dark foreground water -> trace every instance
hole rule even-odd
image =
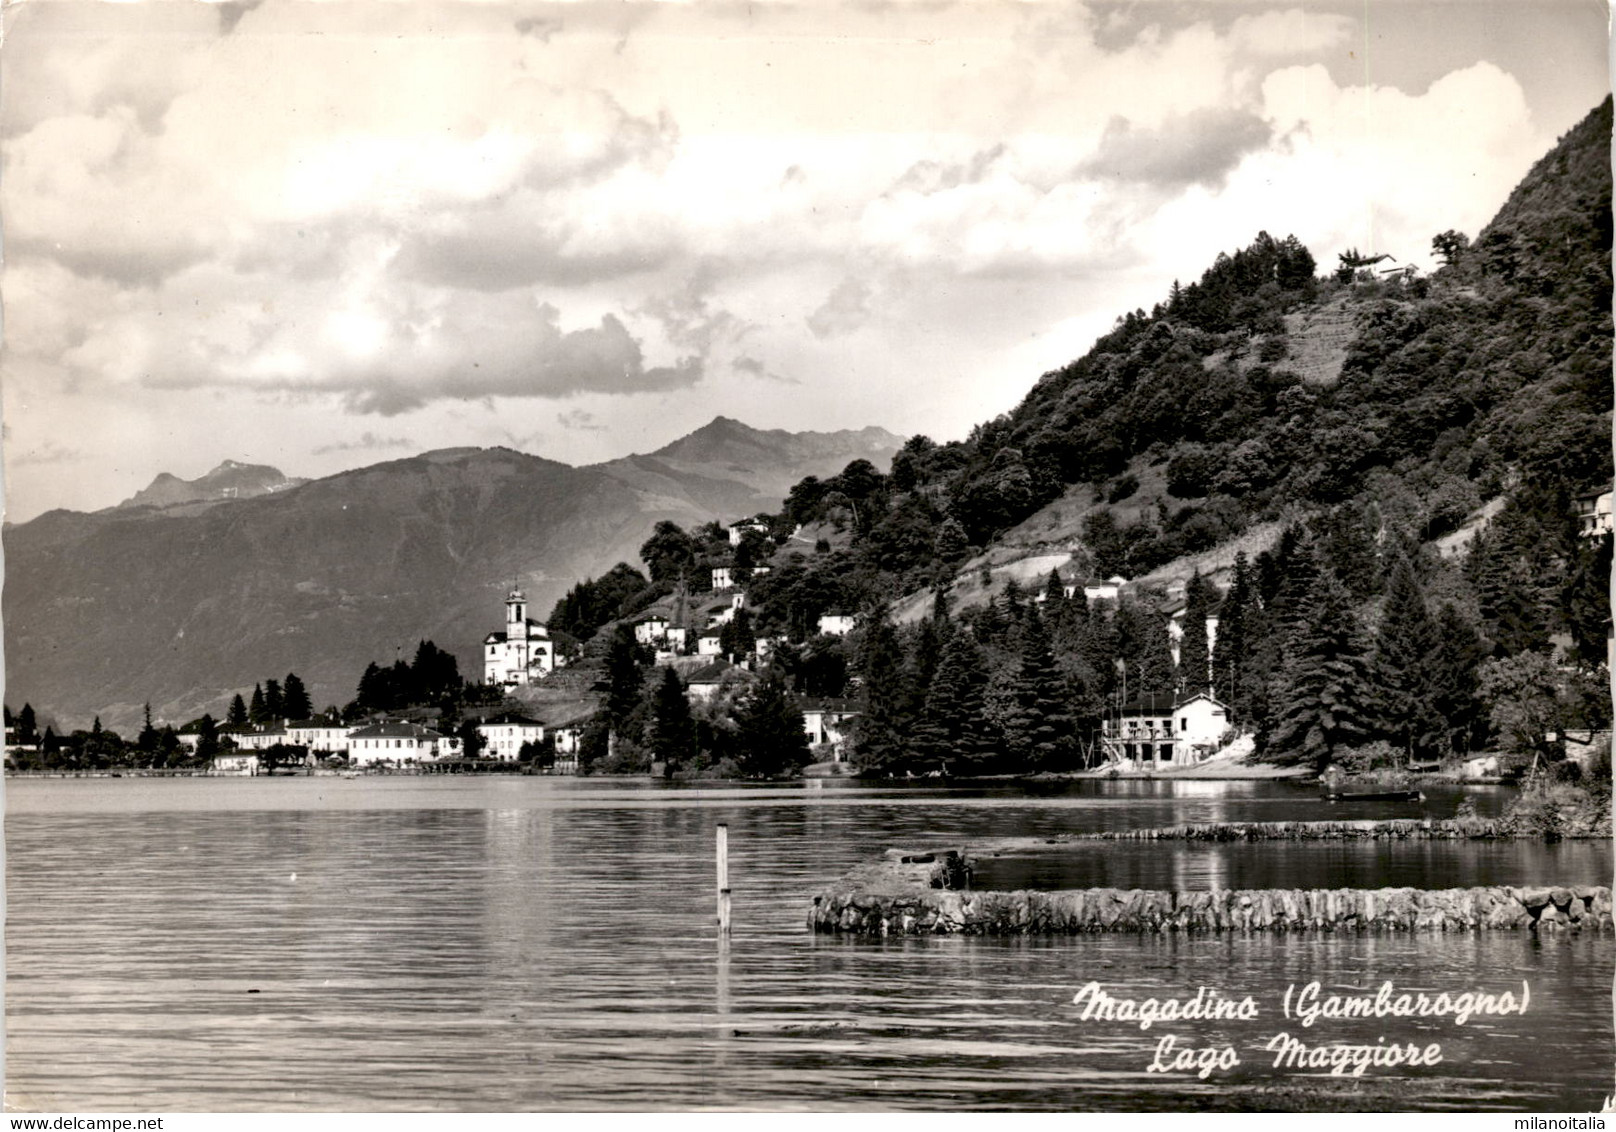
[[[536,779],[289,779],[9,781],[7,785],[7,1100],[13,1107],[75,1110],[670,1109],[1593,1109],[1612,1091],[1612,936],[1481,935],[852,940],[812,936],[803,926],[811,892],[885,846],[1205,821],[1412,816],[1419,808],[1385,803],[1343,809],[1286,784],[1130,782],[1006,789],[886,788],[834,783],[748,788]],[[1610,883],[1609,846],[1384,846],[1211,846],[1099,845],[1089,867],[1058,866],[1059,883],[1316,887],[1332,884]],[[1325,1021],[1309,1030],[1279,1013],[1286,988],[1318,980],[1325,994],[1372,990],[1389,979],[1402,991],[1531,990],[1530,1008],[1507,1018]],[[1256,1020],[1138,1026],[1081,1019],[1071,996],[1092,980],[1117,997],[1191,997],[1201,985],[1258,1003]],[[1282,1031],[1313,1044],[1439,1043],[1443,1060],[1432,1067],[1369,1070],[1362,1078],[1275,1068],[1262,1046]],[[1211,1075],[1147,1072],[1159,1039],[1170,1032],[1182,1047],[1232,1046],[1241,1064]],[[713,827],[729,822],[736,926],[726,954],[713,932]],[[1432,815],[1451,813],[1458,795],[1428,802]],[[1482,792],[1483,813],[1506,796]]]

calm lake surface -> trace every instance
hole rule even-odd
[[[1325,805],[1314,791],[1282,783],[1144,782],[913,788],[835,782],[749,787],[531,778],[278,778],[7,781],[6,1094],[11,1107],[49,1110],[990,1109],[1376,1108],[1594,1110],[1612,1089],[1612,935],[1479,934],[854,940],[812,936],[804,926],[811,893],[884,847],[1211,821],[1450,815],[1457,792],[1410,804]],[[1031,855],[988,863],[1019,884],[1198,887],[1611,882],[1610,846],[1122,844],[1095,844],[1076,865]],[[1531,990],[1530,1009],[1505,1018],[1324,1021],[1308,1031],[1279,1011],[1286,986],[1314,980],[1330,995],[1373,990],[1388,979],[1404,991]],[[1116,997],[1192,997],[1200,985],[1258,1001],[1256,1021],[1137,1026],[1080,1019],[1071,996],[1092,979]],[[1274,1069],[1263,1044],[1280,1031],[1314,1043],[1440,1042],[1444,1061],[1428,1068],[1372,1069],[1361,1078]],[[1145,1071],[1164,1032],[1191,1046],[1233,1045],[1242,1064],[1208,1079]],[[713,931],[713,829],[729,823],[735,929],[726,954]],[[1498,811],[1508,793],[1472,790],[1482,813]]]

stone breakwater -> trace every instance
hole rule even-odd
[[[1612,931],[1611,890],[1604,886],[1494,887],[1434,890],[1407,888],[1380,889],[1173,891],[1098,889],[1052,891],[981,892],[950,887],[968,877],[967,859],[958,851],[947,854],[889,854],[884,860],[860,867],[814,899],[807,922],[815,932],[873,935],[969,934],[988,935],[1202,932],[1448,932],[1481,930]]]
[[[1084,841],[1186,840],[1190,841],[1347,840],[1470,840],[1543,839],[1541,832],[1523,831],[1507,820],[1482,818],[1458,818],[1450,819],[1418,819],[1220,823],[1195,823],[1144,829],[1073,834],[1044,840],[1043,844]]]

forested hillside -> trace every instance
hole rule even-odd
[[[773,525],[773,571],[748,586],[755,633],[787,639],[775,662],[800,692],[860,695],[857,761],[871,772],[1070,769],[1090,754],[1103,717],[1126,696],[1212,689],[1275,761],[1419,762],[1488,747],[1531,753],[1564,728],[1608,725],[1603,675],[1611,540],[1578,531],[1578,496],[1611,487],[1611,102],[1606,100],[1535,166],[1482,233],[1433,232],[1430,252],[1443,266],[1426,276],[1364,249],[1330,249],[1337,262],[1321,265],[1297,240],[1261,234],[1146,311],[1128,312],[1083,358],[1043,376],[1014,410],[950,444],[912,437],[884,474],[867,460],[795,485]],[[1026,588],[989,573],[984,555],[1005,532],[1056,503],[1082,520],[1051,552],[1061,571]],[[1116,574],[1132,579],[1218,547],[1232,551],[1215,579],[1190,574],[1183,596],[1133,585],[1119,602],[1086,603],[1081,585]],[[864,628],[846,641],[814,635],[822,613],[862,613]],[[890,603],[922,593],[930,615],[899,628],[888,622]],[[1167,615],[1182,610],[1183,652],[1176,665],[1167,649]],[[993,599],[957,609],[950,597],[968,587]],[[1347,326],[1346,346],[1321,340]],[[1200,627],[1217,617],[1212,646]]]

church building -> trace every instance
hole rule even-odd
[[[484,646],[485,682],[490,684],[525,685],[541,679],[555,668],[554,648],[546,626],[527,617],[526,597],[520,589],[512,589],[506,600],[507,614],[505,631],[493,632],[486,637]]]

